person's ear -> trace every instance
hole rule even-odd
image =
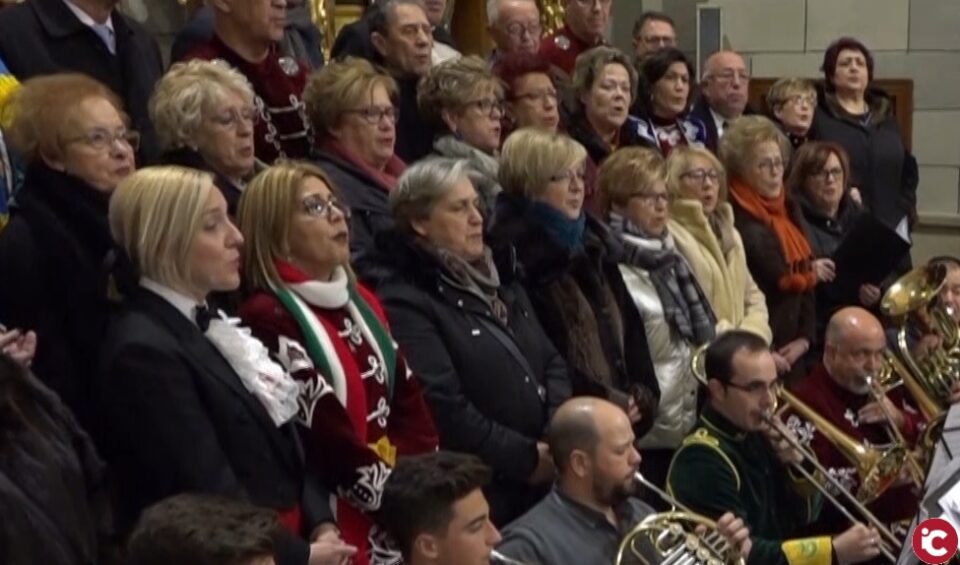
[[[48,153],[41,151],[40,156],[44,163],[50,168],[59,172],[66,172],[66,164],[62,155],[58,156],[49,155]]]
[[[708,379],[707,383],[707,387],[711,398],[717,399],[721,399],[725,392],[723,384],[717,379]]]
[[[458,117],[456,113],[448,109],[444,108],[445,109],[441,109],[441,118],[451,133],[456,134],[458,133],[457,120]]]
[[[429,220],[427,219],[417,219],[411,221],[411,228],[417,235],[421,237],[426,238],[429,231],[427,227]]]
[[[414,555],[421,555],[425,560],[430,561],[438,559],[440,555],[440,546],[439,541],[434,535],[426,533],[420,533],[415,539],[412,545]]]
[[[216,12],[229,13],[233,11],[233,0],[207,0],[213,10]]]
[[[783,117],[783,109],[784,105],[779,104],[773,107],[773,113],[777,120],[778,120],[783,123],[782,115]]]
[[[371,42],[376,50],[380,56],[385,58],[387,54],[387,38],[378,32],[372,32],[370,36]]]
[[[590,457],[585,451],[574,449],[569,457],[569,470],[576,476],[580,478],[586,477],[591,472],[592,466]]]

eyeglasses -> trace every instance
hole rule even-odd
[[[408,24],[400,27],[400,35],[408,38],[417,36],[420,32],[429,38],[432,37],[434,27],[428,24]]]
[[[782,102],[785,104],[789,104],[795,106],[802,106],[804,103],[810,106],[816,106],[818,98],[815,94],[808,94],[804,95],[798,94],[787,98]]]
[[[585,170],[581,168],[577,169],[571,169],[555,174],[550,177],[550,182],[561,182],[565,181],[572,184],[578,181],[583,183],[585,176]]]
[[[556,90],[552,89],[542,89],[527,93],[514,95],[513,100],[527,100],[532,102],[536,102],[538,101],[545,104],[551,101],[555,104],[558,100],[558,94]]]
[[[714,169],[707,170],[705,169],[693,169],[680,174],[681,178],[688,178],[693,180],[700,184],[704,184],[708,178],[712,183],[717,184],[719,183],[720,176],[719,172]]]
[[[665,203],[669,202],[669,195],[665,192],[638,192],[631,195],[631,198],[637,198],[647,205],[653,204],[659,201]]]
[[[754,381],[746,385],[730,382],[725,383],[726,386],[739,390],[756,397],[769,394],[776,395],[778,393],[780,386],[779,382],[775,381],[770,383],[766,383],[762,381]]]
[[[746,71],[736,71],[729,69],[716,74],[709,76],[721,83],[729,83],[734,81],[734,79],[739,79],[740,82],[748,82],[751,77]]]
[[[599,4],[601,6],[605,6],[610,5],[612,0],[574,0],[579,6],[588,8],[592,7],[596,4]]]
[[[140,135],[137,131],[122,129],[112,132],[101,128],[97,128],[85,134],[64,140],[67,144],[80,142],[85,144],[94,150],[102,152],[113,148],[115,143],[119,142],[123,145],[129,146],[134,151],[138,151],[140,140]]]
[[[312,217],[320,218],[325,217],[328,221],[332,221],[333,211],[335,209],[341,213],[347,219],[350,215],[348,209],[335,198],[323,199],[318,193],[304,198],[302,202],[302,207],[305,213]]]
[[[363,120],[372,125],[376,125],[386,118],[395,124],[400,110],[394,106],[368,106],[360,109],[347,110],[346,113],[351,113],[359,115]]]
[[[526,24],[519,22],[511,22],[504,27],[508,35],[517,39],[522,39],[524,35],[534,38],[540,38],[543,29],[539,23],[532,23]]]
[[[784,162],[780,159],[764,159],[766,160],[759,161],[756,166],[760,169],[766,169],[772,172],[778,170],[782,170],[784,167]]]
[[[822,181],[828,181],[831,177],[837,179],[842,179],[844,172],[842,168],[836,167],[835,168],[825,169],[812,174],[811,176]]]
[[[213,123],[226,128],[236,128],[240,126],[242,122],[250,124],[256,124],[259,120],[259,114],[255,107],[250,106],[240,109],[232,108],[225,112],[211,116],[210,119]]]
[[[673,47],[676,43],[675,37],[671,36],[647,36],[638,38],[648,47]]]
[[[470,101],[465,104],[466,107],[475,107],[483,114],[488,114],[492,116],[496,113],[502,113],[504,108],[504,102],[502,99],[494,98],[485,98],[481,99]]]

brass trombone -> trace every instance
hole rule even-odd
[[[627,534],[621,542],[614,563],[618,565],[625,565],[639,562],[643,565],[652,565],[662,563],[681,563],[715,565],[744,565],[745,561],[736,547],[731,546],[719,532],[715,521],[694,512],[645,478],[641,473],[637,472],[634,476],[635,480],[655,493],[666,502],[674,507],[674,511],[652,514],[644,519]],[[701,527],[707,531],[701,533],[696,532]],[[656,560],[651,562],[648,556]]]
[[[783,399],[791,408],[809,421],[855,465],[860,477],[861,486],[856,496],[843,486],[793,434],[775,414],[776,408],[763,416],[768,424],[796,449],[804,460],[814,467],[817,475],[821,476],[842,496],[847,499],[855,510],[878,531],[882,539],[879,549],[882,555],[892,563],[896,563],[895,553],[902,543],[865,505],[873,500],[896,480],[904,463],[906,455],[904,445],[898,445],[884,452],[865,446],[849,437],[791,393],[780,387],[777,393],[777,400]],[[801,464],[793,464],[793,468],[810,483],[852,523],[860,522],[846,506],[828,490],[827,486]],[[691,366],[695,377],[705,385],[707,381],[705,363],[706,344],[696,350],[691,360]]]

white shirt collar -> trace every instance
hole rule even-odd
[[[100,24],[94,20],[91,16],[69,0],[62,0],[66,5],[78,19],[82,23],[88,27],[92,27]],[[112,21],[112,14],[104,24],[111,32],[113,35],[115,32]]]
[[[198,304],[194,299],[146,277],[142,277],[140,281],[140,286],[158,295],[169,303],[196,326],[195,311]]]
[[[716,127],[717,133],[717,139],[721,138],[724,132],[724,124],[727,120],[725,118],[711,108],[710,107],[710,112]]]

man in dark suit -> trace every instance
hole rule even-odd
[[[331,58],[340,58],[348,56],[360,57],[379,64],[383,63],[372,43],[370,36],[370,18],[373,12],[388,2],[381,0],[380,2],[371,4],[366,14],[359,20],[346,25],[339,31],[331,50]],[[424,5],[427,17],[433,28],[433,37],[434,43],[441,43],[452,48],[455,47],[453,38],[443,19],[446,6],[446,0],[428,0]]]
[[[743,58],[734,51],[717,51],[706,60],[701,86],[701,94],[691,112],[691,116],[698,118],[707,127],[707,147],[715,152],[726,128],[734,120],[742,115],[754,113],[747,108],[750,76]]]
[[[91,76],[109,87],[122,99],[133,126],[142,135],[138,160],[141,165],[154,163],[159,155],[158,142],[148,115],[147,104],[155,83],[163,73],[163,63],[157,44],[143,27],[120,13],[116,8],[117,0],[31,0],[0,11],[0,55],[13,75],[22,81],[34,76],[65,72],[77,72]]]

